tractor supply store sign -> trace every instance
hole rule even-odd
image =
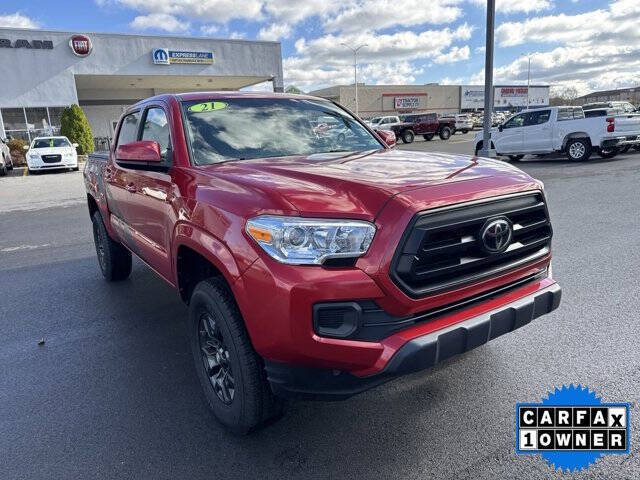
[[[394,98],[395,104],[395,110],[408,110],[415,109],[419,108],[419,97],[415,96],[399,96]]]
[[[183,64],[193,64],[208,65],[213,64],[214,60],[213,52],[187,51],[170,50],[165,48],[157,48],[152,51],[152,59],[154,64],[160,65]]]

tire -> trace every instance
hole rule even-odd
[[[604,149],[600,148],[598,151],[598,155],[602,158],[609,159],[613,158],[618,155],[621,151],[616,147],[614,147],[610,149]]]
[[[451,129],[449,127],[445,127],[440,130],[439,136],[441,140],[447,140],[451,137],[452,133]]]
[[[430,141],[434,138],[435,134],[433,133],[429,134],[423,135],[424,140],[426,141]]]
[[[92,218],[94,242],[99,265],[104,278],[108,281],[120,281],[125,279],[130,275],[132,267],[132,258],[131,254],[124,246],[110,238],[107,231],[99,211],[95,211]]]
[[[639,151],[640,151],[640,145],[635,145],[633,146],[634,150]]]
[[[520,161],[523,157],[524,159],[524,155],[508,155],[508,158],[512,161]]]
[[[191,297],[189,309],[189,336],[196,369],[207,402],[216,419],[226,428],[235,434],[244,435],[262,425],[267,421],[282,414],[282,401],[273,395],[267,380],[262,360],[253,349],[241,315],[232,294],[223,279],[214,276],[197,284]]]
[[[464,129],[460,131],[464,134],[466,134],[470,131],[468,129]]]
[[[404,130],[401,135],[401,140],[402,138],[403,143],[408,144],[412,143],[414,141],[415,135],[413,131],[411,130]]]
[[[626,153],[630,150],[631,146],[632,145],[626,145],[622,147],[621,147],[619,151],[620,154],[622,154]]]
[[[79,171],[79,166],[75,166],[77,167],[72,168],[73,171]]]
[[[7,168],[4,164],[1,169],[0,167],[0,176],[6,176],[7,174]]]
[[[584,138],[576,138],[569,140],[565,148],[566,155],[569,160],[574,161],[587,161],[590,157],[593,152],[591,145],[588,139]]]

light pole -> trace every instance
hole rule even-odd
[[[531,68],[531,53],[527,53],[528,63],[527,87],[527,109],[529,109],[530,105],[530,88]]]
[[[358,93],[357,72],[357,54],[360,49],[369,45],[363,44],[355,48],[343,43],[340,45],[344,46],[352,51],[354,55],[354,75],[355,97],[355,113],[357,117],[359,115],[358,102]]]
[[[486,38],[485,65],[485,81],[484,114],[483,139],[482,148],[478,154],[485,157],[496,157],[496,152],[491,147],[490,134],[494,92],[493,91],[493,65],[494,43],[495,9],[495,0],[487,0]]]

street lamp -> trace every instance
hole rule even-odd
[[[485,86],[484,109],[483,141],[482,148],[479,152],[479,156],[490,157],[496,157],[496,152],[491,147],[490,133],[491,125],[491,116],[493,108],[493,65],[494,43],[495,11],[495,0],[487,0],[486,37],[485,62]]]
[[[527,109],[529,109],[530,105],[530,88],[531,68],[531,60],[532,54],[530,53],[526,53],[528,54],[522,54],[527,56],[528,60],[528,65],[527,86]]]
[[[355,113],[358,117],[358,93],[357,72],[357,54],[360,49],[364,47],[368,46],[368,44],[363,44],[355,48],[348,45],[342,42],[341,45],[349,49],[353,52],[354,56],[354,75],[355,97]]]

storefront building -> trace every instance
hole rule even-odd
[[[0,63],[2,74],[0,92],[0,137],[10,136],[29,140],[39,135],[58,133],[60,126],[60,118],[63,108],[72,104],[79,104],[84,111],[91,125],[96,143],[113,136],[115,124],[124,109],[135,102],[156,94],[174,92],[220,90],[234,90],[266,82],[272,82],[274,92],[283,90],[281,46],[278,42],[235,40],[219,40],[206,38],[66,32],[0,28]]]
[[[443,114],[478,111],[484,109],[484,86],[468,86],[431,84],[421,85],[372,85],[358,84],[358,99],[359,115],[366,119],[383,115],[396,115],[409,113],[434,112]],[[549,106],[549,86],[540,86],[505,85],[494,87],[494,109],[516,111],[529,107]],[[346,86],[335,86],[310,92],[310,94],[333,100],[355,111],[355,89],[353,85]]]

